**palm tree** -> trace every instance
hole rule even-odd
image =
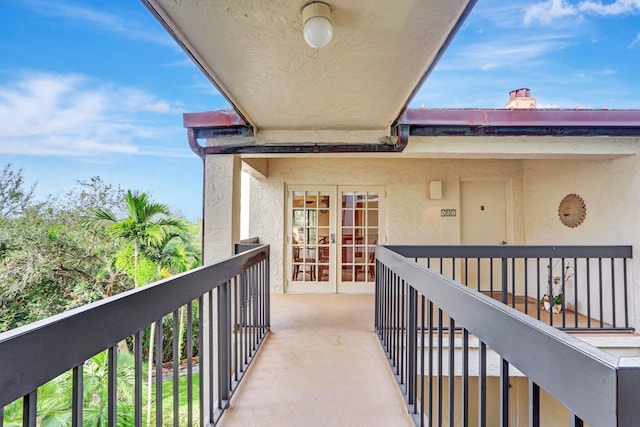
[[[111,223],[106,231],[115,239],[133,244],[134,287],[139,287],[138,271],[140,256],[145,248],[158,246],[165,240],[167,235],[173,235],[185,228],[183,221],[173,218],[167,205],[156,203],[150,203],[146,194],[134,192],[128,189],[125,201],[128,216],[120,218],[112,211],[108,209],[96,209],[91,211],[85,222],[88,226],[103,222]]]
[[[102,222],[110,223],[107,232],[116,239],[129,243],[133,245],[134,284],[136,288],[140,285],[138,276],[140,257],[150,254],[161,253],[171,240],[179,236],[181,232],[185,230],[185,223],[178,219],[173,218],[166,204],[150,203],[145,193],[139,194],[128,189],[125,199],[128,216],[120,219],[113,211],[106,209],[96,209],[92,211],[86,221],[87,226]],[[148,404],[148,423],[150,418],[152,380],[151,379],[155,330],[155,322],[151,326],[149,349]]]

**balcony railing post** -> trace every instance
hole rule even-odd
[[[229,288],[230,282],[227,282],[219,287],[218,302],[217,310],[218,314],[217,324],[218,336],[218,394],[220,409],[224,408],[228,405],[230,382],[230,360],[231,338],[230,331],[231,327],[230,322],[230,295]]]
[[[617,370],[617,403],[618,427],[626,427],[637,426],[640,419],[640,395],[638,392],[638,386],[640,383],[640,361],[638,358],[624,357],[620,359]]]

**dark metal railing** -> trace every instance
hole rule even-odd
[[[135,376],[133,390],[133,413],[127,415],[128,425],[142,425],[144,415],[142,331],[155,324],[156,349],[148,349],[156,355],[154,365],[147,368],[155,372],[155,425],[215,425],[270,328],[269,273],[269,246],[259,246],[245,252],[204,267],[140,288],[22,327],[0,334],[0,409],[22,397],[23,426],[35,426],[39,421],[37,388],[65,372],[72,371],[71,404],[69,408],[60,408],[59,412],[70,411],[74,427],[82,425],[85,382],[83,376],[86,361],[104,350],[108,352],[108,387],[105,418],[109,426],[121,425],[123,414],[118,413],[118,400],[124,392],[117,373],[119,344],[132,337]],[[163,321],[166,315],[173,320],[173,337],[171,343],[172,361],[169,373],[163,372]],[[183,307],[186,311],[186,373],[181,375],[177,327],[179,312]],[[172,409],[163,408],[163,376],[173,379]],[[179,378],[186,375],[186,396],[180,396]],[[179,414],[181,400],[186,401],[186,414]],[[196,342],[192,342],[193,330],[197,330]],[[198,365],[194,359],[194,350],[199,354]],[[3,425],[3,410],[0,410],[0,425]],[[195,365],[199,370],[199,378],[194,373]],[[199,401],[194,399],[195,392],[199,392]]]
[[[392,250],[458,282],[468,286],[557,328],[574,331],[630,331],[627,262],[632,256],[632,246],[387,246]]]
[[[568,415],[558,424],[581,426],[584,421],[593,426],[633,426],[640,417],[640,364],[637,359],[613,356],[467,286],[461,284],[406,257],[415,257],[410,250],[395,252],[395,247],[376,247],[376,290],[375,327],[416,426],[507,425],[524,410],[530,426],[550,425],[540,399],[542,389],[563,406]],[[511,387],[516,375],[526,377],[528,405],[510,405]],[[492,377],[500,379],[497,388],[492,390],[489,383]],[[499,395],[499,406],[490,406],[491,397]]]

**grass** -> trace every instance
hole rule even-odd
[[[162,400],[163,416],[163,425],[170,425],[173,419],[173,379],[162,382],[162,386],[163,402]],[[188,407],[187,396],[187,376],[179,378],[179,414],[180,425],[186,425]],[[192,375],[193,383],[192,387],[193,397],[192,412],[195,424],[199,417],[199,374]],[[152,414],[152,422],[155,422],[155,405],[153,405]]]

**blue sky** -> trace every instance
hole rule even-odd
[[[138,1],[58,0],[1,0],[0,5],[0,167],[8,162],[23,169],[28,182],[37,182],[37,195],[62,194],[77,182],[97,175],[108,183],[149,193],[154,201],[166,203],[192,221],[201,215],[202,163],[188,148],[181,113],[227,108],[226,102]],[[640,0],[594,1],[524,1],[480,0],[436,68],[412,102],[414,108],[424,103],[427,108],[504,107],[510,90],[529,86],[540,108],[640,108]]]

